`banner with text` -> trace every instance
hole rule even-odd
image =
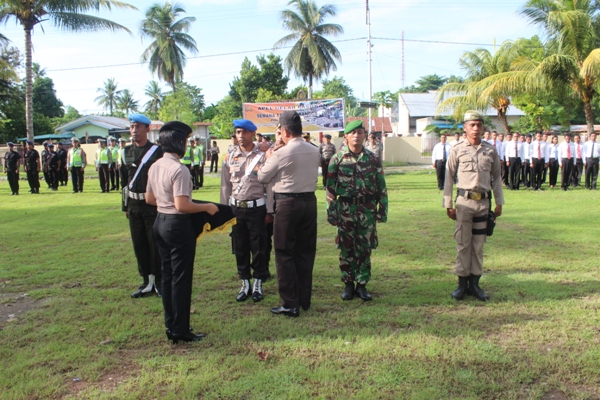
[[[243,112],[244,118],[252,121],[258,127],[257,132],[262,133],[274,133],[276,129],[280,115],[285,111],[292,110],[297,112],[302,117],[303,131],[342,131],[344,128],[344,99],[332,99],[310,100],[294,102],[260,103],[243,103]]]

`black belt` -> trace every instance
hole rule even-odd
[[[298,198],[309,199],[315,196],[314,192],[304,192],[302,193],[274,193],[274,199],[276,200],[290,198]]]
[[[478,201],[484,199],[489,198],[487,199],[491,198],[491,192],[485,193],[480,193],[469,191],[467,191],[463,189],[458,189],[457,192],[458,196],[465,196],[465,194],[467,194],[467,198]]]
[[[371,202],[376,200],[375,196],[371,196],[369,195],[367,196],[346,197],[341,196],[337,198],[339,199],[337,200],[344,202],[352,204],[364,204],[368,202]]]

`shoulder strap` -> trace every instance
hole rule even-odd
[[[237,195],[240,191],[243,186],[248,179],[248,177],[252,171],[256,166],[265,153],[262,152],[258,152],[253,159],[249,166],[246,168],[245,173],[241,180],[239,184],[236,188],[233,195]]]
[[[130,191],[133,187],[133,185],[138,176],[142,169],[145,164],[150,158],[158,148],[158,146],[157,145],[153,145],[145,154],[132,179],[129,185],[129,187]]]

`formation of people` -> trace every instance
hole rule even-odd
[[[548,132],[538,131],[533,134],[521,134],[517,132],[504,134],[493,131],[485,131],[482,140],[494,146],[500,158],[501,179],[505,187],[510,190],[518,190],[522,187],[536,191],[543,191],[542,185],[548,182],[549,188],[555,188],[558,183],[558,178],[560,170],[560,190],[567,191],[573,187],[584,187],[589,190],[597,190],[598,167],[600,158],[600,147],[596,141],[596,133],[591,133],[583,143],[580,135],[567,132],[563,134],[562,142],[559,144],[559,136]],[[445,179],[445,167],[448,155],[451,149],[459,143],[465,140],[463,135],[456,133],[454,142],[448,143],[445,135],[440,135],[440,142],[435,145],[432,152],[432,165],[436,170],[438,189],[443,190]]]

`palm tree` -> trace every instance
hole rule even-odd
[[[133,112],[138,110],[139,102],[133,98],[133,92],[129,91],[129,89],[123,89],[117,97],[117,108],[124,113],[125,116]]]
[[[137,10],[134,6],[117,0],[3,0],[0,4],[0,23],[5,22],[12,17],[22,25],[25,33],[25,59],[26,77],[25,81],[26,91],[26,120],[27,136],[29,140],[33,140],[34,133],[33,128],[32,83],[32,45],[31,34],[36,25],[46,21],[57,27],[70,31],[93,31],[102,29],[117,30],[124,30],[131,33],[126,27],[106,19],[84,14],[89,11],[98,11],[102,9],[110,10],[114,7]]]
[[[337,70],[336,60],[341,62],[341,55],[337,48],[323,36],[328,35],[336,36],[343,33],[343,28],[337,24],[324,24],[323,20],[327,17],[336,15],[336,6],[327,4],[319,8],[313,0],[291,0],[287,5],[293,5],[297,11],[289,10],[282,11],[280,15],[284,28],[293,32],[275,43],[274,48],[280,48],[288,43],[295,42],[285,60],[284,65],[288,72],[293,71],[296,76],[308,83],[308,99],[312,99],[312,91],[313,79],[318,80],[324,75],[328,75],[330,71]]]
[[[507,90],[486,91],[488,88],[486,84],[488,78],[501,76],[511,70],[511,64],[518,56],[518,48],[512,41],[507,41],[493,54],[487,49],[479,48],[472,52],[465,52],[459,61],[459,65],[465,71],[466,79],[462,82],[450,82],[441,87],[438,92],[438,111],[441,116],[452,110],[455,118],[459,120],[467,109],[487,110],[488,106],[494,108],[497,112],[498,118],[506,132],[510,131],[506,117],[506,111],[511,104],[510,97],[513,91]]]
[[[104,84],[104,88],[98,88],[97,91],[102,94],[95,99],[97,104],[101,105],[104,109],[108,108],[110,116],[113,116],[113,113],[116,108],[116,105],[118,98],[122,91],[117,90],[117,83],[115,82],[115,78],[109,78]]]
[[[195,55],[198,51],[195,40],[188,33],[191,25],[196,19],[195,17],[187,17],[177,20],[178,15],[186,12],[180,5],[167,2],[163,6],[155,2],[146,12],[146,18],[140,23],[140,32],[142,36],[150,37],[153,41],[144,52],[141,58],[142,62],[149,62],[149,67],[152,73],[156,73],[159,79],[166,81],[175,92],[175,82],[183,80],[183,70],[186,64],[186,57],[182,47]]]
[[[157,81],[152,81],[145,87],[145,95],[151,99],[144,105],[144,106],[147,113],[153,118],[157,118],[163,100],[165,96],[162,91]]]

